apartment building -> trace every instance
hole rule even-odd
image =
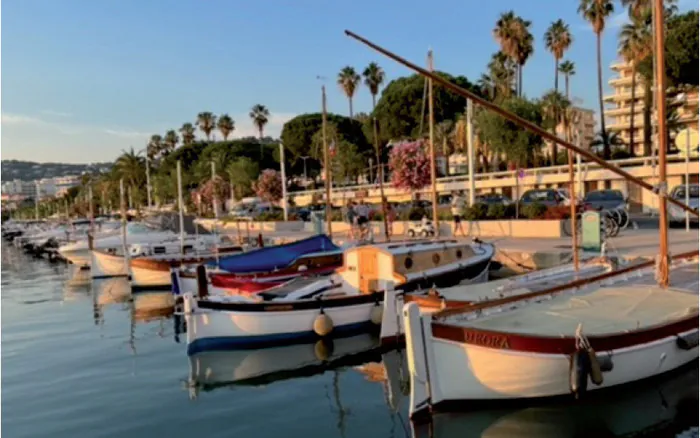
[[[634,115],[631,114],[632,94],[632,68],[630,63],[618,61],[612,64],[611,69],[618,75],[609,80],[609,85],[613,88],[613,93],[603,98],[608,107],[605,111],[606,127],[611,133],[617,133],[627,145],[630,141],[630,125],[631,117],[634,117],[634,149],[636,155],[643,155],[644,125],[643,115],[644,105],[644,89],[641,76],[637,74],[635,81]],[[673,99],[673,106],[677,109],[679,128],[691,127],[698,130],[698,89],[687,92],[672,92],[675,94],[667,96]]]

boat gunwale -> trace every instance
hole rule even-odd
[[[369,294],[363,294],[322,298],[312,298],[308,299],[291,301],[247,302],[224,302],[201,299],[196,300],[198,309],[210,311],[239,312],[243,313],[258,312],[282,312],[344,307],[374,303],[377,305],[383,301],[384,295],[383,291]]]

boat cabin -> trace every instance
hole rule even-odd
[[[350,287],[356,288],[363,293],[370,293],[383,290],[390,285],[398,286],[414,279],[425,277],[434,277],[443,272],[448,273],[460,268],[477,255],[471,242],[459,242],[455,240],[440,240],[438,241],[413,241],[360,246],[345,250],[343,265],[337,272]]]

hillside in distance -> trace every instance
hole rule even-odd
[[[1,179],[3,182],[18,179],[26,181],[30,181],[45,178],[49,178],[73,175],[79,175],[85,172],[91,173],[101,171],[108,171],[114,163],[109,162],[84,164],[54,163],[38,163],[29,161],[13,160],[1,160]]]

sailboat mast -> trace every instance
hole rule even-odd
[[[146,162],[146,172],[147,194],[147,205],[148,209],[150,209],[152,204],[151,199],[151,192],[152,192],[150,180],[150,159],[147,151]]]
[[[328,145],[326,134],[327,117],[325,85],[322,85],[322,137],[324,153],[325,190],[326,192],[326,218],[328,231],[328,235],[332,240],[332,226],[331,224],[332,218],[331,185],[331,178],[330,161]]]
[[[184,220],[183,205],[182,192],[181,169],[181,163],[178,159],[176,168],[177,176],[178,207],[179,211],[179,227],[181,254],[184,254]]]
[[[438,206],[438,202],[436,184],[436,164],[434,142],[434,116],[433,93],[433,83],[432,79],[428,79],[428,95],[429,117],[429,148],[430,158],[431,180],[432,213],[433,217],[433,223],[435,227],[435,236],[439,237]],[[428,70],[433,73],[433,54],[432,50],[428,50]]]
[[[663,0],[655,0],[654,5],[655,12],[654,17],[656,57],[655,73],[656,85],[657,123],[659,170],[659,180],[658,184],[660,197],[659,208],[659,215],[660,249],[658,269],[658,279],[660,287],[667,287],[669,283],[669,262],[667,208],[666,199],[667,194],[666,167],[667,136],[666,115],[666,91],[664,37],[664,15]]]
[[[129,275],[129,254],[127,242],[127,211],[125,195],[124,183],[124,179],[122,177],[120,180],[120,204],[121,216],[122,248],[124,257],[125,268],[125,272]]]
[[[219,217],[218,200],[216,194],[215,180],[216,176],[216,164],[212,159],[211,163],[212,183],[212,203],[213,211],[215,219],[218,219]]]

